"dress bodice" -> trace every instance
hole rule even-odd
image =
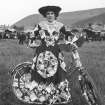
[[[54,46],[59,39],[61,35],[62,27],[63,29],[63,24],[59,22],[55,21],[51,23],[47,22],[48,21],[44,21],[40,23],[39,23],[35,29],[34,28],[35,37],[41,40],[42,42],[43,45],[44,43],[47,47],[50,46]]]

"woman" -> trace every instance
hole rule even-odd
[[[32,69],[33,69],[31,81],[33,81],[38,85],[35,87],[39,88],[40,86],[40,89],[36,91],[40,92],[40,96],[37,94],[34,95],[37,97],[35,101],[37,104],[37,100],[40,103],[54,104],[59,103],[59,104],[63,103],[67,103],[72,100],[71,99],[70,90],[68,84],[69,86],[69,82],[67,79],[67,73],[66,66],[64,62],[64,58],[57,43],[58,43],[58,41],[62,39],[66,42],[67,42],[68,38],[71,34],[70,31],[66,30],[66,28],[62,23],[58,22],[57,21],[58,16],[60,11],[61,11],[61,8],[57,6],[46,6],[39,9],[40,14],[42,14],[46,20],[41,22],[36,26],[34,30],[34,34],[35,44],[30,44],[31,48],[32,46],[36,47],[36,51],[35,56],[33,60],[34,64],[33,62]],[[69,52],[71,49],[73,57],[73,62],[75,65],[75,67],[82,68],[82,64],[81,64],[79,56],[77,50],[77,46],[74,44],[70,44],[68,48]]]

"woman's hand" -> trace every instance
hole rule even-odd
[[[41,40],[35,40],[35,42],[36,46],[40,46],[41,44]]]
[[[29,45],[31,48],[38,47],[41,45],[41,40],[35,40],[31,43],[30,41],[29,44]]]
[[[59,40],[58,45],[63,44],[65,44],[65,41],[63,40]]]

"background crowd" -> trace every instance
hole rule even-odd
[[[97,23],[90,23],[88,24],[84,27],[78,27],[80,26],[74,27],[69,27],[69,26],[67,27],[70,32],[71,30],[71,33],[72,35],[77,37],[80,38],[82,37],[82,40],[89,42],[92,41],[105,41],[105,25]],[[22,45],[25,44],[28,46],[29,40],[31,40],[33,36],[32,34],[33,30],[34,29],[26,29],[26,30],[22,27],[18,27],[17,29],[15,25],[15,27],[9,27],[9,26],[7,27],[3,25],[1,25],[0,28],[0,40],[3,40],[1,39],[5,40],[9,39],[18,40],[18,43]]]

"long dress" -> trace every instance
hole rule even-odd
[[[34,29],[35,39],[40,40],[41,40],[41,44],[40,46],[36,48],[36,54],[33,60],[34,62],[32,68],[34,69],[32,75],[33,73],[31,80],[35,82],[36,86],[36,91],[35,95],[36,99],[33,101],[37,101],[40,103],[46,102],[49,104],[54,104],[59,103],[59,104],[63,103],[67,103],[67,102],[71,101],[71,98],[69,86],[69,82],[67,79],[67,74],[66,65],[64,61],[64,57],[60,50],[59,46],[56,44],[60,38],[63,38],[59,35],[63,34],[66,40],[69,35],[69,34],[66,30],[63,24],[59,22],[55,21],[52,23],[46,22],[48,21],[44,21],[40,23],[39,23],[37,27]],[[76,51],[77,55],[79,54]],[[75,47],[74,48],[75,50]],[[37,94],[38,93],[40,94]]]

